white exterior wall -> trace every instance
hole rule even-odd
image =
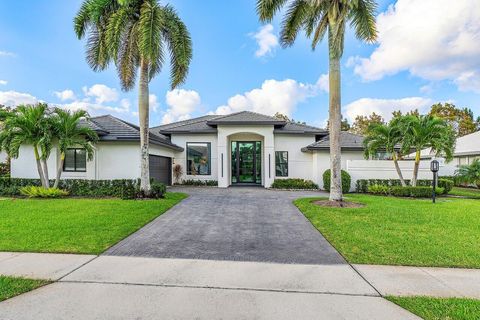
[[[0,163],[5,163],[7,159],[7,154],[3,151],[1,151],[0,154]]]
[[[352,185],[353,187],[358,179],[399,179],[397,172],[394,165],[393,161],[389,160],[349,160],[347,163],[347,170],[352,178]],[[403,177],[408,180],[412,179],[413,173],[414,161],[399,161],[399,165],[402,172]],[[432,179],[433,175],[430,169],[430,160],[425,161],[421,161],[418,174],[418,179]],[[454,175],[455,167],[440,161],[440,166],[439,175]]]
[[[217,133],[211,134],[178,134],[172,135],[171,142],[185,149],[183,152],[175,152],[173,156],[173,164],[179,164],[182,166],[184,174],[182,176],[180,180],[218,180],[218,167],[217,144]],[[211,175],[187,175],[187,161],[186,157],[187,151],[187,146],[186,146],[188,142],[203,142],[211,144]]]
[[[302,152],[301,149],[315,142],[315,137],[313,136],[279,134],[275,134],[275,151],[288,151],[288,177],[275,177],[275,179],[290,178],[298,178],[315,181],[314,180],[312,164],[313,158],[313,154],[309,152]]]
[[[87,162],[86,172],[62,172],[62,179],[82,179],[99,180],[122,179],[136,179],[140,177],[140,151],[138,142],[99,142],[95,147],[95,152],[92,160]],[[25,145],[20,147],[19,158],[11,160],[11,176],[15,178],[28,178],[37,179],[39,178],[32,147]],[[60,155],[54,147],[51,154],[47,161],[50,180],[55,178],[57,169],[60,164]],[[173,158],[174,154],[172,150],[155,145],[150,145],[150,154],[164,156]]]
[[[325,150],[326,151],[317,151],[313,153],[313,175],[311,180],[318,184],[318,185],[323,190],[323,174],[326,170],[330,169],[330,155],[329,151]],[[350,173],[348,169],[348,162],[352,160],[359,160],[364,159],[363,155],[363,151],[342,151],[341,156],[341,168],[346,171]],[[352,178],[351,190],[354,190],[355,185]]]

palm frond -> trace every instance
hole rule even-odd
[[[163,51],[161,37],[162,25],[163,25],[161,8],[156,1],[145,0],[141,7],[138,28],[138,46],[141,58],[149,62],[159,60],[157,59],[162,59]]]
[[[307,1],[301,0],[294,0],[288,7],[283,20],[281,28],[280,40],[282,47],[286,47],[291,46],[294,42],[298,34],[307,23],[307,18],[315,18],[308,15],[309,10],[311,9],[310,5]]]
[[[173,8],[168,5],[162,8],[162,15],[165,22],[162,30],[162,34],[167,43],[170,54],[171,70],[171,87],[174,88],[185,81],[187,76],[189,67],[192,57],[192,43],[190,35],[187,28]],[[152,77],[158,70],[153,69],[151,75]],[[155,66],[161,67],[161,63],[157,63]]]
[[[369,43],[375,42],[377,38],[377,33],[375,17],[377,5],[375,0],[358,0],[358,5],[351,10],[350,19],[352,28],[355,30],[356,37]]]
[[[288,0],[257,0],[256,10],[258,15],[259,15],[260,21],[265,22],[271,22],[274,16]]]

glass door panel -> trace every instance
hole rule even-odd
[[[244,142],[234,141],[231,146],[232,156],[231,154],[232,184],[243,183],[254,183],[261,184],[261,142],[258,141],[254,142]]]

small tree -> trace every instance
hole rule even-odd
[[[377,114],[374,112],[368,116],[360,115],[356,116],[356,117],[349,131],[356,134],[361,135],[366,135],[370,126],[374,124],[385,124],[385,122],[382,116]]]
[[[408,116],[398,117],[397,120],[403,135],[403,144],[402,149],[404,152],[415,151],[415,157],[412,181],[412,186],[416,186],[417,182],[419,165],[421,158],[421,150],[428,149],[437,156],[445,157],[446,161],[452,161],[455,144],[455,131],[445,120],[429,115],[414,116],[409,114]]]
[[[364,146],[364,155],[366,159],[368,159],[376,156],[379,151],[384,151],[392,154],[392,158],[398,175],[401,182],[402,186],[406,186],[406,184],[398,162],[399,156],[400,158],[398,147],[402,140],[403,135],[396,119],[395,118],[385,125],[376,123],[369,126],[366,137],[363,142]]]
[[[175,182],[177,185],[180,181],[181,176],[182,178],[183,173],[183,169],[181,165],[179,164],[175,164],[173,167],[173,174]]]
[[[456,176],[457,176],[459,181],[464,183],[471,184],[475,184],[479,189],[480,187],[480,159],[476,159],[469,165],[461,165],[459,168],[456,172]]]
[[[58,140],[58,146],[60,154],[60,163],[57,169],[56,179],[54,185],[55,188],[57,188],[62,174],[66,151],[70,148],[78,146],[86,150],[87,160],[92,160],[94,152],[92,144],[98,142],[98,137],[95,131],[90,128],[86,125],[82,125],[80,121],[83,119],[88,119],[88,113],[83,110],[72,112],[58,108],[56,108],[52,117],[55,135]]]
[[[0,151],[4,149],[10,158],[18,158],[21,145],[32,145],[39,175],[43,188],[48,188],[49,184],[48,169],[46,161],[48,159],[52,149],[53,129],[51,118],[49,117],[47,104],[41,103],[35,105],[21,105],[11,112],[4,116],[3,129],[0,133]]]

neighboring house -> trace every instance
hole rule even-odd
[[[453,161],[447,164],[458,168],[459,165],[470,164],[476,159],[480,159],[480,131],[457,138]],[[421,159],[430,159],[435,158],[434,154],[432,153],[430,149],[426,149],[421,151]],[[410,154],[408,158],[414,158],[414,154]]]
[[[269,188],[275,179],[290,178],[299,178],[311,180],[323,187],[322,173],[330,167],[329,136],[326,130],[302,124],[295,123],[256,113],[245,111],[223,116],[211,115],[150,128],[150,172],[152,177],[168,184],[172,182],[172,164],[178,164],[182,166],[184,174],[181,180],[217,180],[219,187],[227,187],[233,185],[260,185]],[[100,140],[97,145],[94,160],[86,162],[85,152],[80,149],[72,149],[68,154],[65,162],[63,178],[103,179],[134,179],[140,176],[139,128],[112,116],[92,117],[89,125],[99,134]],[[37,174],[32,147],[22,146],[19,159],[12,159],[12,177],[37,178]],[[363,160],[362,137],[342,131],[341,141],[342,151],[342,168],[346,169],[347,160]],[[59,154],[54,150],[49,160],[49,172],[54,173],[59,163]]]

